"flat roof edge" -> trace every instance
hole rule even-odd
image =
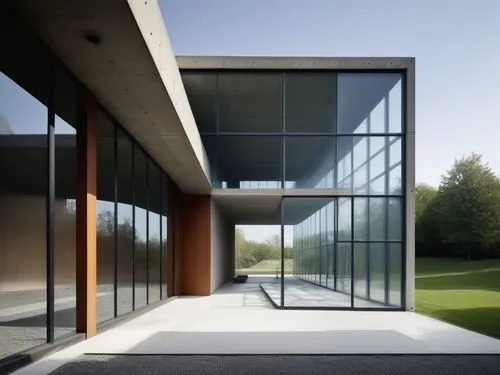
[[[275,69],[279,70],[288,69],[335,69],[339,70],[360,69],[407,69],[414,66],[415,62],[415,57],[283,57],[241,56],[190,56],[180,55],[176,57],[179,69],[268,69]]]

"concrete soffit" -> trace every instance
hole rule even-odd
[[[183,192],[193,194],[210,194],[209,163],[182,82],[157,1],[131,0],[95,0],[77,1],[55,0],[18,0],[15,5],[29,24],[81,82],[94,94],[97,99],[124,127],[170,176]],[[100,43],[90,43],[85,37],[90,34],[99,36]]]

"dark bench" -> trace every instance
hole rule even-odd
[[[233,283],[245,283],[247,281],[248,277],[248,275],[236,275],[234,276],[233,277]]]

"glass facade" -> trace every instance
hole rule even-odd
[[[0,15],[0,158],[0,359],[48,342],[53,342],[76,332],[77,268],[77,190],[78,138],[85,124],[88,92],[40,40],[1,5]],[[97,321],[102,322],[167,297],[166,290],[167,210],[168,177],[118,124],[100,108],[96,115],[97,183],[96,227],[97,237]],[[136,153],[142,164],[136,166]]]
[[[98,322],[103,322],[166,298],[167,201],[168,187],[167,177],[156,164],[103,110],[99,109],[96,116],[97,182],[97,312]],[[161,285],[162,279],[165,285]]]
[[[281,295],[274,301],[283,307],[309,307],[398,309],[403,306],[403,284],[404,240],[403,231],[404,205],[403,167],[404,123],[403,72],[279,71],[181,71],[185,86],[212,168],[213,189],[283,189],[281,224],[285,238],[283,243],[292,244],[294,277],[282,276]],[[271,294],[277,295],[275,284]]]

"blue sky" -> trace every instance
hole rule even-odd
[[[416,58],[416,182],[426,182],[437,186],[443,173],[450,168],[455,158],[475,152],[480,153],[496,173],[500,173],[500,93],[500,0],[490,0],[297,0],[158,0],[175,53],[181,55],[316,56],[412,56]],[[280,232],[277,227],[245,227],[244,231],[247,238],[260,240]]]
[[[342,56],[415,56],[417,65],[416,171],[417,181],[438,185],[441,176],[452,164],[455,158],[475,152],[480,153],[496,173],[500,173],[500,159],[497,146],[500,139],[500,20],[500,1],[496,0],[393,0],[351,0],[347,1],[319,0],[158,0],[175,53],[183,55]]]

